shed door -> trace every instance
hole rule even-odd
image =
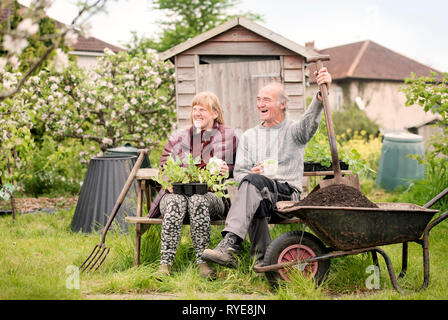
[[[210,91],[216,94],[220,100],[225,122],[225,124],[232,126],[238,132],[243,132],[259,123],[256,105],[256,99],[258,91],[265,85],[272,81],[281,81],[280,71],[281,69],[280,60],[271,60],[269,61],[259,61],[228,63],[200,64],[198,70],[197,92],[206,91]]]

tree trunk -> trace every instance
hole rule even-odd
[[[12,215],[13,220],[15,220],[16,216],[16,209],[15,205],[14,190],[11,194],[10,201],[11,205]],[[13,174],[13,169],[11,169],[9,158],[8,157],[7,164],[8,173],[11,177]],[[14,148],[13,152],[14,162],[14,166],[15,164],[15,158],[17,154],[16,151],[16,149]],[[11,181],[13,185],[14,184],[14,180],[12,179]]]
[[[13,194],[11,194],[10,200],[12,212],[12,219],[15,220],[16,218],[16,213],[15,198]]]

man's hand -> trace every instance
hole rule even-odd
[[[326,67],[324,67],[320,69],[319,72],[315,71],[314,74],[315,78],[316,76],[316,81],[319,86],[326,84],[328,93],[330,90],[332,79],[330,72],[329,74]],[[320,97],[320,100],[318,95],[318,99],[321,101],[322,101]]]
[[[259,162],[256,166],[251,169],[251,173],[257,174],[261,174],[263,171],[263,163],[261,162]]]

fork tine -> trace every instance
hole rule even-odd
[[[90,264],[91,265],[95,258],[101,250],[101,245],[96,245],[89,256],[80,267],[81,271],[84,271],[89,268]]]
[[[105,253],[102,259],[98,264],[96,268],[93,270],[97,270],[102,264],[106,258],[110,250],[110,248],[106,247],[105,246],[105,250],[104,249],[103,253],[106,252]]]
[[[96,259],[95,260],[95,256],[92,260],[93,263],[91,265],[89,269],[89,271],[93,269],[99,260],[103,255],[107,248],[108,247],[102,247],[99,252],[99,256],[98,254]]]
[[[91,269],[97,270],[98,268],[104,260],[107,255],[108,251],[109,253],[109,248],[107,247],[101,246],[100,250],[97,252],[100,253],[96,255],[91,259],[91,263],[88,265],[87,270],[88,271],[93,270]],[[103,258],[99,264],[98,266],[97,264],[98,262],[102,258],[103,256]],[[96,264],[97,266],[95,269]],[[106,255],[103,254],[106,253]]]
[[[91,251],[90,255],[86,258],[82,264],[81,263],[80,269],[83,270],[84,265],[89,261],[91,256],[93,255],[97,248],[97,247],[96,245],[92,251]]]

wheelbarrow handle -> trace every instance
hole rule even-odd
[[[426,208],[429,208],[437,202],[447,194],[448,194],[448,187],[446,188],[422,207]]]
[[[429,234],[429,231],[434,227],[443,221],[448,218],[448,211],[446,211],[446,212],[442,214],[432,221],[429,224],[426,228],[424,232]]]

